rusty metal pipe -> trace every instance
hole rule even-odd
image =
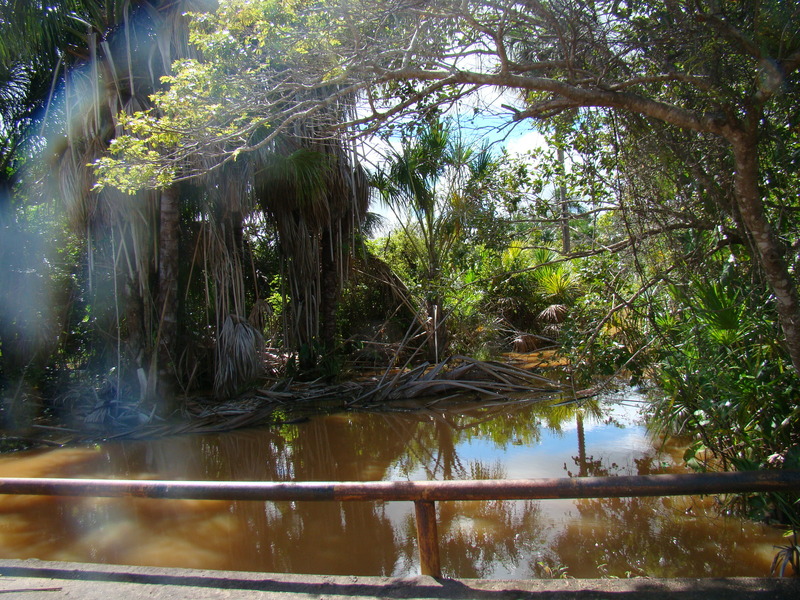
[[[0,478],[0,494],[191,499],[266,501],[414,501],[421,570],[422,574],[440,578],[441,574],[435,507],[435,501],[582,498],[683,495],[744,492],[759,492],[800,490],[800,470],[761,472],[539,479],[523,480],[329,482],[144,481],[134,480],[42,478]]]
[[[436,515],[435,502],[426,500],[419,500],[414,502],[421,575],[436,577],[441,577],[441,572]]]
[[[800,490],[800,471],[768,471],[669,475],[564,478],[516,480],[327,482],[242,482],[220,481],[181,481],[39,478],[0,478],[0,494],[69,496],[172,498],[222,500],[274,501],[439,501],[590,498],[686,495],[751,492],[770,492]]]

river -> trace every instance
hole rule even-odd
[[[293,424],[210,435],[188,435],[156,440],[108,442],[85,447],[30,451],[0,456],[0,476],[212,480],[323,481],[520,478],[684,472],[679,443],[654,441],[644,425],[642,394],[632,389],[578,405],[539,401],[395,405],[392,411],[323,413]],[[24,496],[0,496],[0,557],[273,572],[401,576],[419,573],[412,503],[311,502],[281,503],[137,499],[76,499]],[[497,578],[637,576],[667,577],[766,576],[782,532],[766,526],[720,515],[714,498],[660,498],[437,503],[443,574],[447,576]]]

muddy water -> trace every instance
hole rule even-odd
[[[643,426],[638,395],[629,392],[622,398],[612,396],[579,409],[536,402],[511,405],[434,406],[421,411],[333,414],[278,428],[142,442],[118,442],[83,448],[32,452],[0,457],[0,476],[44,476],[277,481],[502,478],[551,477],[679,472],[680,448],[656,447]],[[324,502],[275,503],[123,499],[76,499],[0,496],[0,557],[302,573],[411,575],[418,572],[411,503],[346,503]],[[632,576],[766,576],[781,532],[758,525],[716,515],[712,500],[643,498],[601,500],[437,503],[443,570],[447,576],[496,578]]]

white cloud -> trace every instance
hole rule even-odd
[[[505,146],[510,154],[522,154],[531,150],[547,146],[546,138],[539,132],[532,129],[517,136],[511,138],[506,141]]]

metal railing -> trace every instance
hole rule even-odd
[[[0,494],[219,500],[242,501],[414,501],[421,574],[437,577],[441,576],[435,501],[450,501],[527,500],[696,495],[732,493],[800,491],[800,471],[778,471],[635,476],[561,478],[516,480],[418,481],[323,482],[276,482],[180,481],[43,478],[0,478]]]

